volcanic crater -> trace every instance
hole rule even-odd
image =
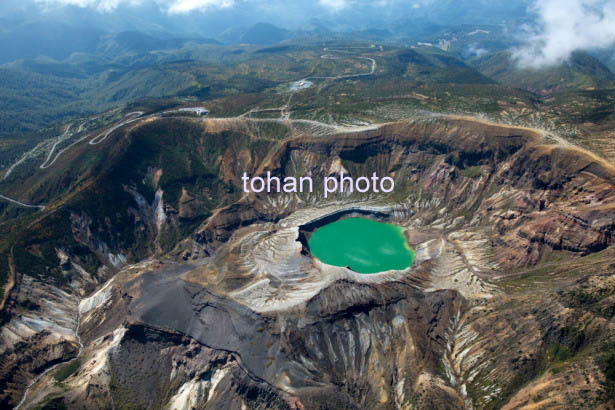
[[[102,290],[79,304],[81,333],[84,346],[81,370],[65,383],[65,394],[76,400],[95,395],[101,403],[107,401],[110,389],[86,387],[119,385],[133,394],[114,396],[113,400],[148,408],[188,393],[197,407],[215,401],[253,408],[397,408],[409,402],[434,408],[466,408],[468,403],[487,407],[511,399],[520,380],[539,376],[546,344],[563,325],[570,311],[553,302],[559,296],[545,292],[529,303],[526,294],[503,292],[508,279],[526,268],[554,262],[560,254],[579,259],[608,251],[615,240],[615,172],[612,166],[582,149],[549,144],[540,131],[492,124],[474,119],[437,117],[392,123],[358,132],[313,136],[308,129],[282,141],[262,159],[249,150],[221,154],[222,178],[239,190],[240,174],[309,175],[316,181],[331,175],[388,175],[395,179],[395,191],[386,196],[346,193],[325,200],[317,192],[292,195],[248,194],[214,210],[195,232],[172,251],[173,259],[150,260],[122,269]],[[310,234],[323,225],[356,215],[404,227],[407,241],[417,254],[409,268],[369,275],[320,262],[309,253]],[[249,133],[248,119],[214,123],[202,120],[203,134]],[[166,396],[152,396],[143,378],[160,385]],[[180,224],[177,215],[169,212],[160,224]],[[242,157],[236,167],[225,166],[226,157]],[[58,389],[50,382],[41,387],[47,395]]]

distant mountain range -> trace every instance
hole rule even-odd
[[[211,42],[215,40],[227,44],[273,44],[293,38],[300,38],[337,33],[356,39],[421,41],[426,37],[455,31],[455,27],[462,25],[474,26],[487,24],[512,25],[528,21],[526,0],[511,2],[500,0],[489,2],[482,0],[443,1],[433,2],[418,1],[413,6],[405,2],[393,1],[383,7],[367,2],[335,12],[317,2],[303,0],[292,2],[269,1],[265,7],[259,2],[236,2],[236,7],[218,8],[187,14],[170,14],[161,9],[157,2],[144,2],[134,6],[121,5],[109,12],[101,12],[92,7],[58,6],[56,2],[43,6],[34,0],[4,0],[0,6],[0,64],[20,59],[28,59],[45,56],[58,60],[65,59],[73,53],[111,52],[117,55],[125,50],[138,52],[181,47],[183,41]]]
[[[143,53],[155,50],[173,49],[180,48],[187,42],[193,42],[199,44],[220,44],[216,40],[199,37],[178,37],[159,32],[150,34],[133,30],[114,33],[107,33],[101,30],[58,23],[39,22],[18,25],[0,34],[0,63],[6,63],[21,59],[32,59],[43,56],[58,60],[63,60],[69,57],[74,53],[87,53],[113,57],[128,53]]]
[[[558,66],[548,67],[540,69],[518,69],[510,54],[504,51],[473,60],[476,67],[485,75],[501,83],[541,93],[548,93],[568,89],[582,89],[603,88],[610,89],[615,88],[615,76],[606,65],[588,53],[579,51],[573,53],[569,60]]]

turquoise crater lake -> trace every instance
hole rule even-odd
[[[314,232],[308,242],[311,253],[322,262],[336,266],[347,267],[359,273],[370,274],[391,270],[403,270],[412,265],[416,253],[410,248],[404,235],[404,228],[393,224],[383,223],[364,218],[349,218],[339,220],[321,227]]]

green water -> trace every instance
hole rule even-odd
[[[367,274],[376,273],[391,270],[402,270],[412,265],[416,253],[409,246],[404,235],[402,227],[391,224],[383,223],[363,218],[349,218],[336,221],[317,229],[310,238],[308,243],[311,253],[320,260],[330,265],[348,267],[357,272]]]

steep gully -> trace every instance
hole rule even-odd
[[[63,362],[58,363],[52,366],[44,371],[28,384],[21,401],[14,408],[14,410],[18,410],[23,405],[27,398],[29,394],[32,387],[40,380],[45,376],[60,366],[66,365],[71,363],[80,358],[83,352],[84,348],[80,335],[81,314],[81,310],[77,308],[77,324],[75,330],[75,337],[78,343],[79,347],[78,353],[75,357]]]

